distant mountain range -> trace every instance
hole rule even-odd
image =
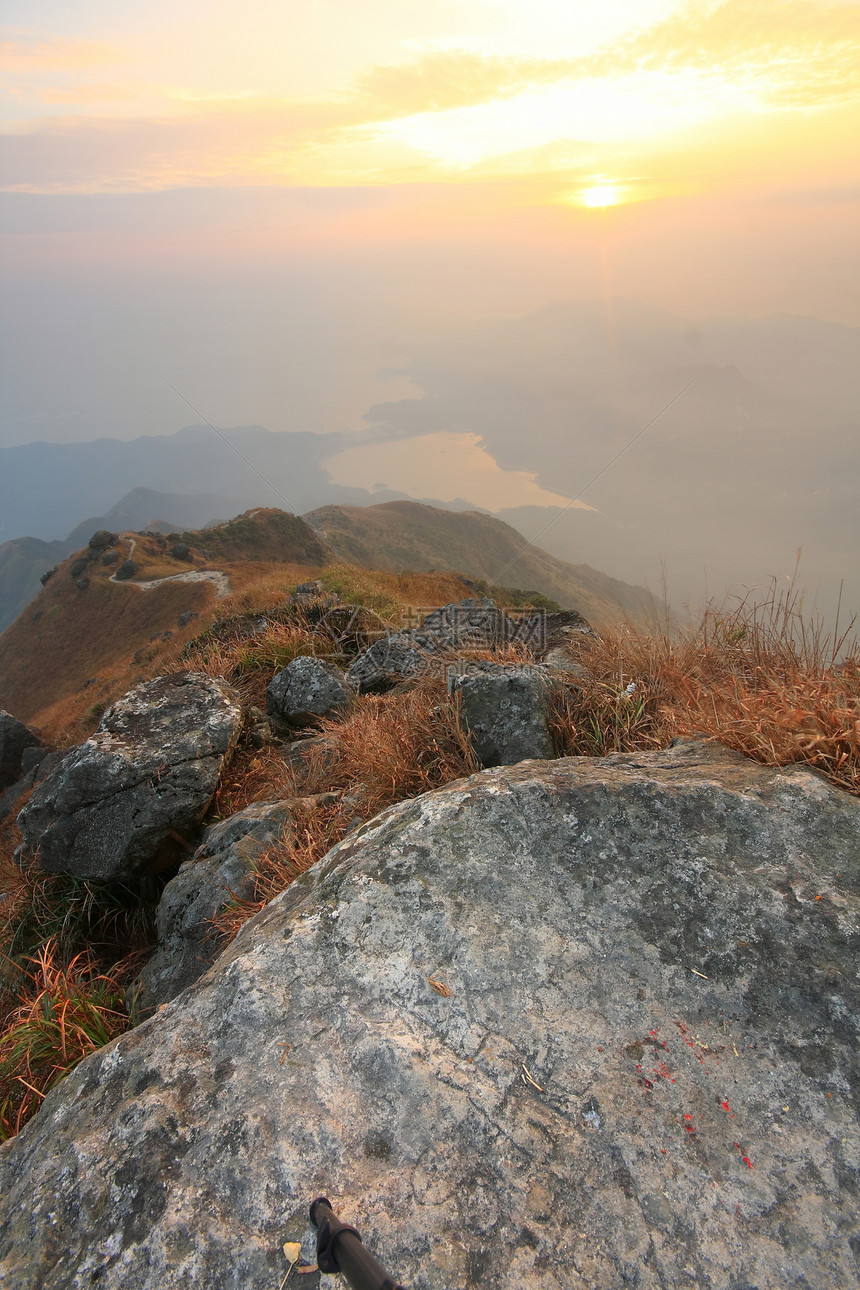
[[[357,507],[402,499],[495,514],[562,560],[599,567],[630,583],[659,587],[663,567],[674,606],[790,573],[801,547],[800,581],[817,591],[819,607],[831,613],[844,579],[843,608],[860,609],[860,421],[860,330],[812,318],[720,319],[693,322],[654,308],[618,300],[607,304],[557,304],[520,318],[485,322],[427,344],[399,373],[418,395],[378,404],[365,413],[363,429],[348,433],[270,432],[258,426],[216,431],[192,425],[175,434],[69,444],[30,443],[0,453],[0,624],[9,620],[38,585],[38,577],[91,523],[133,528],[173,525],[192,528],[254,506],[273,506],[300,514],[333,505]],[[484,502],[479,477],[458,468],[479,441],[488,470],[571,499],[582,494],[592,510],[543,506],[521,491],[522,503]],[[429,466],[406,486],[386,445],[404,445]],[[336,462],[346,452],[366,469],[339,473]],[[130,517],[110,520],[120,498]],[[149,501],[138,504],[139,489],[148,490]]]

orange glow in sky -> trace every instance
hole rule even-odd
[[[762,146],[755,176],[798,176],[798,162],[818,165],[829,148],[832,175],[857,176],[855,140],[860,122],[860,7],[852,0],[611,0],[598,8],[571,0],[459,0],[429,5],[419,0],[257,0],[242,6],[230,0],[113,4],[97,0],[85,8],[8,0],[2,46],[5,80],[2,134],[4,186],[24,192],[126,192],[188,186],[357,186],[498,179],[537,185],[535,192],[580,190],[585,206],[602,206],[684,191],[696,192],[750,173],[749,138]],[[613,172],[641,177],[600,196],[590,176]]]

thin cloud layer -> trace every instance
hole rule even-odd
[[[428,47],[406,61],[370,66],[339,92],[314,99],[147,82],[145,65],[134,63],[135,81],[119,81],[116,66],[130,55],[106,42],[69,39],[40,39],[13,32],[3,46],[15,98],[42,103],[40,119],[16,118],[0,141],[6,188],[21,191],[130,191],[189,184],[369,184],[470,177],[470,173],[548,174],[565,167],[556,144],[578,138],[589,151],[568,161],[573,183],[615,165],[627,144],[626,167],[635,172],[672,146],[672,139],[699,129],[704,152],[721,150],[720,122],[780,122],[787,112],[854,109],[860,99],[860,23],[856,4],[821,4],[811,0],[729,0],[719,4],[688,3],[643,30],[631,32],[592,54],[547,58]],[[86,105],[87,113],[44,117],[45,104]]]

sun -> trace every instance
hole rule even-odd
[[[580,204],[589,208],[603,208],[616,205],[623,201],[623,195],[618,185],[613,183],[600,183],[584,189],[579,193],[578,198]]]

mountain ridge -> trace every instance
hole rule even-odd
[[[375,582],[398,579],[417,607],[442,594],[454,600],[485,590],[508,603],[555,603],[580,612],[597,628],[646,615],[652,607],[648,593],[584,566],[571,566],[527,544],[520,534],[499,520],[477,512],[448,512],[414,502],[391,502],[365,508],[326,507],[304,518],[271,508],[257,508],[216,527],[174,535],[120,533],[111,551],[84,549],[63,559],[35,599],[0,637],[0,706],[57,738],[73,726],[78,733],[146,671],[176,670],[183,646],[218,619],[264,612],[285,603],[296,585],[322,576],[345,599],[362,603]],[[506,586],[490,586],[493,573],[504,575]],[[504,568],[515,560],[516,575]]]

